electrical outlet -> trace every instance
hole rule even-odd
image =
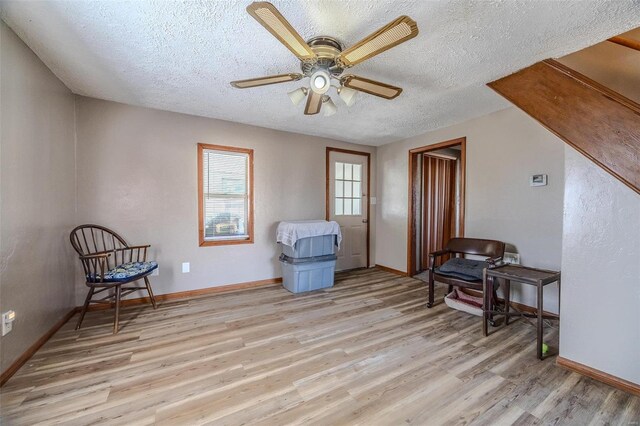
[[[15,311],[11,310],[2,314],[2,336],[4,336],[10,332],[12,331],[12,326],[16,316]]]
[[[189,273],[190,271],[190,263],[188,262],[183,262],[182,265],[182,273]]]

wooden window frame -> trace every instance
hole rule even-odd
[[[254,150],[250,149],[228,146],[217,145],[198,143],[197,153],[198,169],[198,221],[199,243],[200,247],[225,245],[250,244],[254,244],[254,160]],[[206,240],[204,236],[205,225],[204,222],[204,198],[203,193],[204,189],[203,180],[204,167],[203,162],[203,154],[204,150],[211,150],[232,152],[246,154],[248,155],[248,209],[247,213],[248,225],[248,238],[244,238],[217,240]]]

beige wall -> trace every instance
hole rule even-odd
[[[0,160],[1,164],[0,191],[1,218],[0,233],[1,254],[0,283],[0,308],[2,312],[12,309],[17,315],[13,331],[0,339],[2,372],[74,306],[74,261],[68,239],[68,233],[75,223],[74,112],[74,96],[4,23],[0,21],[1,130]]]
[[[606,41],[557,59],[562,63],[613,90],[635,101],[640,104],[640,51]],[[640,41],[640,28],[624,33],[624,37],[635,40]]]
[[[566,159],[564,209],[564,226],[562,272],[562,320],[560,324],[560,356],[589,366],[640,385],[640,196],[570,147],[566,145]]]
[[[332,146],[372,152],[372,188],[375,188],[375,148],[216,120],[77,97],[78,222],[102,224],[117,231],[132,243],[148,243],[152,245],[152,255],[160,264],[160,276],[150,277],[156,293],[160,294],[267,279],[281,276],[275,233],[278,222],[282,220],[325,218],[325,147]],[[255,243],[229,246],[198,247],[197,178],[197,143],[228,145],[254,149],[255,187]],[[191,272],[185,275],[181,272],[181,262],[191,262]],[[80,282],[76,299],[80,303],[86,292]],[[375,224],[375,211],[371,221]]]
[[[520,254],[522,263],[534,267],[559,269],[561,262],[563,206],[564,164],[563,142],[516,108],[510,108],[477,119],[378,148],[378,197],[376,230],[378,241],[385,241],[376,249],[376,263],[406,272],[408,153],[410,149],[465,136],[467,140],[467,149],[465,235],[470,237],[497,239],[514,246]],[[521,289],[514,286],[516,294],[513,299],[531,305],[535,303],[535,293],[532,288]],[[529,187],[529,175],[537,173],[548,174],[548,187]],[[557,288],[550,288],[545,295],[546,310],[557,311]]]

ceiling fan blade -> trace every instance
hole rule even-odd
[[[314,115],[319,113],[321,108],[323,95],[315,92],[312,89],[309,93],[304,113],[306,115]]]
[[[407,16],[401,16],[344,51],[335,60],[344,67],[351,67],[361,62],[385,51],[417,36],[418,32],[417,23]]]
[[[400,95],[403,89],[399,87],[394,86],[379,82],[365,78],[352,75],[346,75],[340,79],[343,85],[343,86],[359,91],[386,99],[393,99]]]
[[[267,2],[254,2],[247,7],[247,12],[254,18],[291,51],[295,55],[302,61],[312,61],[316,59],[316,55],[298,33],[271,3]]]
[[[250,79],[234,81],[230,83],[233,87],[238,88],[249,88],[273,84],[295,81],[299,80],[304,77],[302,74],[290,73],[288,74],[284,74]]]

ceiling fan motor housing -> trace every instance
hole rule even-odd
[[[335,38],[328,36],[318,36],[309,39],[307,42],[311,49],[317,56],[317,60],[312,62],[301,61],[301,70],[305,76],[310,77],[316,72],[320,70],[326,70],[331,76],[338,77],[345,69],[336,64],[335,58],[342,52],[343,48],[342,44]]]

